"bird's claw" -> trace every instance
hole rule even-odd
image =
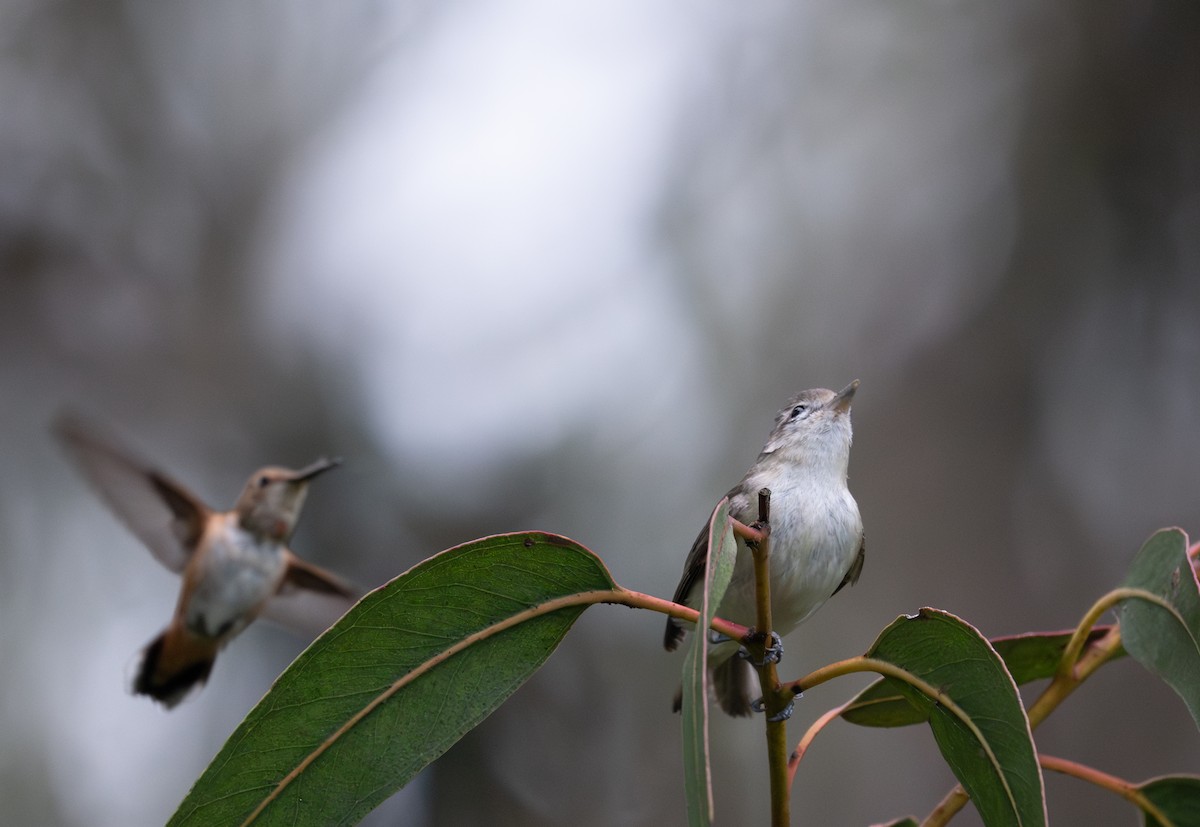
[[[746,527],[750,529],[757,535],[754,539],[746,538],[746,545],[750,548],[757,548],[762,540],[769,538],[770,534],[770,523],[759,521],[755,521]]]
[[[779,663],[782,657],[783,651],[782,641],[778,633],[770,632],[771,645],[764,647],[763,658],[759,661],[755,661],[745,646],[741,646],[737,652],[737,656],[749,661],[753,666],[760,667],[767,665],[769,663]]]
[[[793,697],[785,707],[774,715],[771,716],[766,720],[771,723],[776,723],[788,720],[792,715],[794,711],[795,701]],[[758,713],[764,712],[765,708],[764,700],[760,697],[750,703],[751,708]]]
[[[763,666],[767,663],[779,663],[783,654],[783,647],[780,635],[776,632],[770,632],[771,641],[771,645],[764,648],[764,657]]]

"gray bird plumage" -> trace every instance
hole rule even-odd
[[[846,484],[852,433],[849,407],[859,384],[857,380],[838,393],[825,389],[810,389],[792,396],[777,414],[774,427],[754,465],[728,494],[731,516],[746,525],[757,519],[757,492],[763,488],[771,489],[770,586],[773,629],[783,636],[794,629],[848,583],[857,582],[866,555],[859,509]],[[749,715],[757,681],[746,660],[734,657],[738,644],[727,642],[715,645],[708,654],[715,694],[723,710],[732,715]],[[754,626],[756,617],[752,552],[739,537],[733,577],[716,615],[746,626]],[[708,555],[708,530],[706,524],[692,546],[673,600],[697,608]],[[686,633],[682,623],[668,618],[664,638],[665,649],[674,650]]]

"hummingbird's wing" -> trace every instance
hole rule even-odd
[[[353,606],[361,595],[360,590],[321,568],[305,561],[287,550],[287,570],[279,590],[264,607],[260,616],[308,637],[316,637],[325,631]]]
[[[210,511],[202,501],[181,485],[139,461],[109,438],[100,436],[97,430],[72,417],[61,417],[55,424],[53,430],[97,493],[129,530],[143,542],[163,565],[175,572],[183,571],[200,536]]]

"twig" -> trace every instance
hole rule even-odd
[[[757,538],[747,538],[747,544],[751,549],[754,563],[756,594],[756,633],[750,642],[761,657],[758,669],[762,691],[768,756],[772,820],[773,827],[787,827],[790,823],[790,792],[788,780],[788,759],[786,719],[780,715],[793,701],[792,693],[781,691],[775,663],[765,657],[766,644],[771,638],[772,624],[769,573],[770,529],[770,489],[764,488],[758,494],[758,522],[749,529],[757,534]]]
[[[1039,762],[1043,768],[1083,780],[1110,791],[1131,802],[1149,816],[1153,818],[1163,827],[1171,827],[1172,822],[1135,784],[1086,765],[1042,753],[1039,757]]]

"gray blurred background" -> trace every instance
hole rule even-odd
[[[1200,12],[1195,4],[857,2],[667,3],[106,2],[2,0],[0,20],[0,808],[10,824],[127,825],[164,822],[232,729],[304,643],[260,623],[226,650],[206,690],[170,715],[125,690],[138,650],[170,617],[177,583],[111,518],[50,440],[47,423],[66,406],[94,416],[214,504],[227,508],[252,468],[340,454],[346,466],[316,484],[294,545],[303,555],[373,587],[440,549],[489,533],[535,527],[570,535],[598,552],[624,586],[669,597],[691,540],[716,500],[752,462],[779,404],[796,389],[860,380],[851,480],[870,538],[865,575],[788,640],[785,677],[862,652],[895,616],[929,604],[961,615],[989,635],[1071,627],[1096,597],[1118,582],[1142,540],[1164,524],[1200,531]],[[682,658],[662,653],[660,616],[601,606],[587,612],[543,670],[484,724],[368,821],[377,825],[684,824],[678,721],[668,710]],[[1200,768],[1200,742],[1181,701],[1129,659],[1106,668],[1038,732],[1043,750],[1134,779]],[[840,723],[821,735],[798,775],[795,823],[853,825],[927,812],[953,783],[926,730],[866,731]],[[719,823],[766,823],[760,722],[718,720],[714,726]],[[1127,805],[1071,779],[1049,776],[1050,814],[1058,824],[1133,824]],[[801,701],[792,736],[866,680],[823,685]]]

